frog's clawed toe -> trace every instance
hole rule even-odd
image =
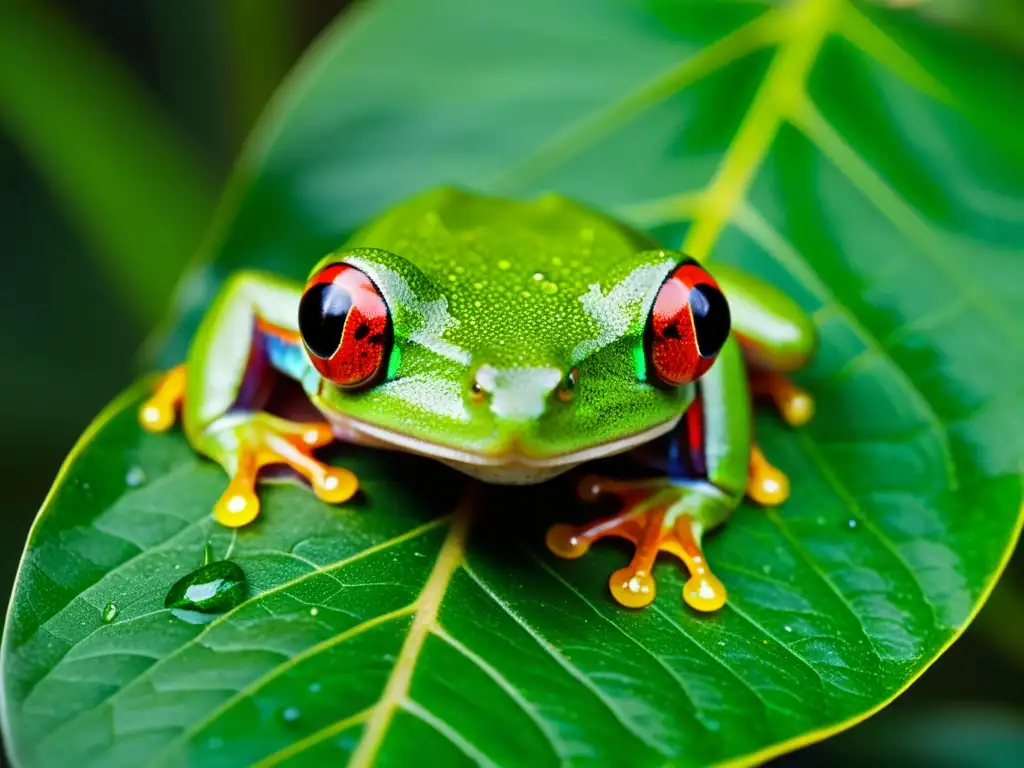
[[[586,500],[595,500],[605,495],[617,496],[624,504],[620,512],[582,526],[556,524],[547,531],[546,541],[548,548],[562,558],[577,558],[585,554],[594,541],[607,536],[623,538],[633,543],[636,548],[630,564],[612,574],[609,585],[613,597],[624,606],[638,608],[648,605],[655,599],[656,585],[651,571],[658,552],[668,552],[680,559],[691,574],[683,589],[683,599],[694,609],[705,612],[717,610],[724,604],[726,595],[724,587],[707,566],[699,542],[699,531],[690,515],[679,512],[681,496],[686,491],[662,479],[651,480],[621,481],[588,476],[579,485],[579,495]]]
[[[255,490],[259,471],[264,467],[274,465],[286,465],[308,480],[316,496],[327,503],[341,503],[351,498],[358,489],[358,478],[348,470],[323,464],[313,456],[313,450],[334,441],[330,425],[316,422],[308,423],[291,422],[264,414],[254,414],[243,424],[229,428],[233,439],[237,441],[237,454],[229,485],[214,507],[214,518],[227,527],[237,528],[251,522],[259,515],[260,503]]]

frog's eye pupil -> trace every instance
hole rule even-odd
[[[679,386],[696,380],[710,368],[728,337],[731,322],[728,304],[713,277],[698,262],[686,258],[665,279],[658,291],[647,322],[644,343],[648,367],[654,371],[656,381],[667,386]]]
[[[301,298],[299,310],[299,327],[307,347],[316,357],[329,358],[339,349],[347,317],[352,304],[351,297],[345,289],[333,284],[318,284],[310,287]]]
[[[315,368],[329,381],[346,388],[362,387],[377,381],[386,371],[393,341],[391,319],[385,300],[376,286],[365,273],[347,264],[341,263],[327,266],[312,277],[299,303],[298,324],[303,343]]]
[[[730,327],[730,314],[728,304],[724,296],[718,288],[708,284],[697,284],[690,290],[690,304],[699,352],[702,358],[716,357],[727,339]]]

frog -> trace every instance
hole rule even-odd
[[[257,484],[266,479],[265,469],[285,468],[305,481],[322,501],[341,505],[358,493],[359,479],[350,469],[318,460],[316,451],[334,442],[408,452],[442,462],[487,485],[538,484],[601,458],[627,453],[652,471],[641,477],[584,476],[576,493],[585,501],[604,499],[617,511],[582,525],[551,521],[544,540],[553,556],[580,558],[602,537],[620,537],[635,545],[632,559],[608,579],[612,597],[623,606],[640,609],[655,599],[654,561],[662,551],[676,557],[688,571],[681,597],[694,611],[711,612],[724,606],[727,591],[703,555],[704,536],[724,523],[745,498],[767,507],[783,503],[790,493],[789,477],[767,459],[754,438],[753,401],[768,400],[788,424],[797,428],[813,417],[814,399],[791,376],[810,361],[818,343],[812,319],[791,297],[767,281],[722,262],[709,267],[603,212],[555,193],[518,201],[450,186],[423,192],[390,206],[313,267],[305,284],[261,271],[239,271],[227,280],[198,326],[184,361],[161,375],[138,413],[142,427],[154,433],[169,430],[179,418],[191,448],[224,467],[229,483],[211,511],[216,522],[233,529],[252,524],[261,512]],[[269,394],[281,377],[298,384],[316,416],[291,419],[267,409]]]

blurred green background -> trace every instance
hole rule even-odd
[[[276,85],[315,35],[348,4],[346,0],[64,0],[60,2],[0,1],[0,222],[3,274],[0,280],[0,475],[5,491],[0,568],[1,600],[5,607],[25,535],[64,456],[95,414],[145,366],[140,349],[167,307],[177,278],[199,243],[238,150]],[[858,763],[970,765],[1024,764],[1024,609],[1019,597],[1020,554],[1002,585],[971,631],[905,696],[881,716],[820,747],[784,759],[787,764]],[[1014,0],[984,3],[944,0],[923,7],[942,23],[970,27],[999,45],[1024,46],[1024,5]]]

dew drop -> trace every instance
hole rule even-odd
[[[297,721],[301,716],[301,712],[298,707],[291,706],[282,711],[282,717],[286,722],[293,723]]]
[[[119,610],[113,602],[108,602],[104,608],[102,614],[102,619],[103,623],[110,623],[115,620],[118,614]]]
[[[308,687],[308,691],[312,693],[319,693],[322,689],[321,683],[313,682]]]
[[[225,612],[237,606],[247,598],[248,586],[244,573],[238,565],[229,561],[217,561],[206,564],[177,581],[169,590],[164,602],[165,607],[187,612],[197,612],[203,614],[216,614]]]
[[[146,483],[147,479],[145,472],[141,467],[133,466],[126,471],[125,482],[129,487],[136,488],[141,486]]]
[[[853,519],[849,519],[847,523],[848,527],[848,528],[853,529],[857,528],[858,524],[857,520]]]
[[[785,627],[784,625],[784,630],[787,632],[792,632],[792,628],[790,626],[786,625]]]
[[[318,608],[314,607],[312,607],[309,612],[311,616],[315,617],[319,614]]]
[[[538,282],[542,281],[546,278],[545,277],[543,273],[537,272],[532,275],[533,280]]]

